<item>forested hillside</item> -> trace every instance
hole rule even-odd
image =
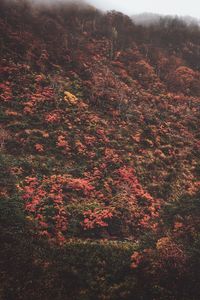
[[[195,24],[189,25],[178,19],[163,18],[157,23],[148,27],[134,24],[129,17],[114,11],[104,14],[90,6],[61,4],[49,6],[33,6],[26,1],[8,1],[0,0],[1,81],[0,86],[0,196],[0,299],[12,300],[42,300],[139,299],[199,299],[200,261],[200,104],[200,28]]]

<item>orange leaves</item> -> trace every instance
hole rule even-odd
[[[180,268],[186,261],[186,256],[181,246],[179,245],[175,242],[170,237],[166,236],[159,239],[156,244],[156,248],[159,254],[159,256],[161,263],[161,264],[166,262],[164,261],[168,261],[169,263],[169,259],[174,265],[174,266]]]
[[[141,134],[140,133],[136,133],[136,134],[131,136],[134,141],[138,143],[140,142],[141,138]]]
[[[153,84],[157,83],[158,84],[160,83],[159,80],[156,75],[154,69],[146,60],[142,59],[137,62],[132,66],[132,70],[131,70],[135,78],[139,81],[141,85],[147,88],[152,88],[153,90]]]
[[[166,158],[164,154],[160,149],[156,149],[154,152],[154,153],[156,157],[161,157],[159,158],[165,159]]]
[[[39,234],[43,235],[47,235],[51,240],[59,241],[59,237],[66,231],[67,227],[67,219],[66,212],[64,208],[63,195],[62,189],[60,184],[51,179],[45,178],[40,182],[37,178],[33,177],[26,178],[24,186],[22,186],[23,196],[24,201],[25,199],[25,209],[28,215],[28,216],[32,216],[36,223]],[[50,230],[51,226],[55,227],[53,231]]]
[[[8,81],[4,83],[0,83],[0,92],[1,90],[0,96],[0,100],[4,101],[2,102],[7,102],[11,100],[12,100],[13,95],[12,93],[12,89],[10,85],[10,81],[9,83]]]
[[[170,250],[168,249],[173,249],[173,247],[174,249],[173,244],[170,238],[168,237],[163,237],[161,238],[157,241],[156,246],[157,250],[161,251],[162,252],[166,253]]]
[[[48,138],[49,137],[49,133],[47,131],[36,129],[26,129],[24,132],[28,135],[37,135],[37,136],[39,135],[45,138]]]
[[[200,181],[195,181],[191,182],[189,185],[188,183],[187,193],[189,196],[193,196],[199,192],[200,192]]]
[[[131,257],[131,262],[132,260],[131,267],[132,269],[136,269],[144,263],[149,269],[149,271],[152,267],[155,271],[156,268],[158,272],[160,270],[165,270],[169,268],[174,271],[184,272],[187,260],[187,256],[183,249],[181,245],[175,242],[172,238],[167,236],[162,237],[156,242],[155,247],[149,248],[139,251],[135,251]]]
[[[6,115],[9,116],[14,117],[22,115],[21,114],[15,111],[7,109],[5,112]]]
[[[75,145],[78,153],[81,154],[85,154],[87,148],[86,147],[80,140],[76,140],[78,141],[75,141]]]
[[[108,137],[107,138],[106,133],[104,129],[97,129],[96,132],[97,134],[100,138],[101,139],[106,143],[108,143],[110,141]]]
[[[105,161],[109,162],[110,164],[111,162],[114,163],[122,162],[120,157],[118,153],[117,154],[116,150],[108,148],[105,148]]]
[[[70,147],[68,142],[65,137],[66,136],[60,135],[59,134],[56,145],[58,146],[56,147],[63,149],[65,153],[71,152],[70,151]]]
[[[27,177],[25,180],[23,185],[19,188],[22,193],[22,197],[25,203],[25,210],[29,219],[35,221],[37,229],[39,234],[48,236],[50,240],[55,241],[60,243],[65,240],[65,234],[67,230],[68,223],[67,219],[66,202],[74,201],[77,198],[91,196],[95,188],[90,184],[89,180],[81,178],[72,178],[66,175],[54,175],[49,177],[45,177],[41,180],[39,180],[35,177]],[[104,218],[106,212],[103,212],[101,216]],[[100,219],[96,219],[100,222]],[[106,215],[109,217],[109,214]]]
[[[66,181],[68,188],[72,190],[78,191],[82,191],[85,196],[89,195],[94,189],[94,188],[89,182],[89,180],[80,178],[68,178]]]
[[[35,92],[26,95],[26,97],[28,101],[26,101],[23,103],[24,107],[24,112],[25,114],[29,114],[31,115],[35,113],[40,106],[44,103],[48,101],[54,101],[54,92],[52,88],[48,87],[46,87],[42,89],[41,88],[39,85],[36,85],[36,87]],[[39,78],[41,79],[40,75]]]
[[[44,74],[37,74],[35,77],[35,81],[38,85],[39,84],[45,81],[46,78]]]
[[[200,76],[199,72],[193,70],[188,67],[181,65],[174,70],[170,72],[166,79],[170,85],[172,91],[177,92],[181,92],[187,95],[189,94],[190,95],[197,93],[198,94],[199,92]]]
[[[37,152],[44,152],[44,148],[42,144],[35,144],[35,148]]]
[[[47,123],[51,123],[52,124],[60,122],[61,117],[59,112],[55,111],[54,111],[50,113],[45,116],[45,120]]]
[[[176,231],[182,229],[184,226],[185,225],[181,222],[175,222],[174,225],[174,230]]]
[[[132,263],[131,261],[131,267],[132,269],[136,269],[139,265],[143,259],[143,255],[137,251],[136,251],[132,254],[131,259]]]
[[[85,144],[88,146],[94,146],[94,145],[96,141],[96,137],[95,136],[85,135],[84,138]]]
[[[124,166],[126,167],[121,167],[117,172],[120,176],[122,179],[123,180],[127,182],[131,185],[134,183],[134,184],[138,184],[138,181],[136,177],[135,178],[134,169],[132,167],[128,167]]]
[[[58,135],[58,140],[56,144],[57,144],[58,147],[63,147],[67,146],[67,143],[64,136],[60,135],[59,137]]]
[[[84,215],[84,221],[80,224],[82,224],[84,230],[95,229],[93,228],[103,227],[107,227],[108,225],[107,220],[112,218],[113,214],[109,209],[102,209],[96,208],[92,211],[93,210],[88,210],[83,213]]]
[[[30,102],[32,101],[27,101],[29,102],[26,102],[23,112],[25,113],[23,114],[30,114],[30,115],[34,114],[34,103]]]
[[[115,172],[119,176],[117,181],[119,186],[121,187],[122,193],[124,193],[129,200],[128,201],[133,204],[133,212],[132,210],[133,217],[137,222],[136,227],[147,228],[154,230],[156,229],[156,220],[159,218],[160,202],[158,199],[154,199],[149,193],[145,191],[139,182],[136,176],[133,168],[129,167],[122,167]]]
[[[189,175],[195,172],[199,145],[198,138],[198,109],[199,99],[171,93],[164,84],[170,80],[167,76],[171,74],[171,86],[182,88],[183,91],[198,84],[198,72],[183,66],[183,59],[173,58],[165,50],[158,49],[159,54],[153,54],[153,49],[147,45],[126,47],[124,44],[121,52],[115,49],[112,62],[108,56],[110,49],[110,39],[99,35],[97,30],[97,40],[94,33],[91,39],[89,30],[86,39],[81,40],[81,48],[77,50],[75,45],[79,40],[79,35],[62,47],[53,47],[54,41],[48,38],[48,47],[36,40],[30,50],[31,60],[27,57],[28,47],[25,51],[24,61],[29,60],[27,66],[12,58],[12,50],[5,58],[1,69],[5,80],[0,86],[3,101],[2,106],[3,126],[13,133],[7,140],[2,132],[2,146],[6,153],[7,147],[14,141],[21,142],[20,147],[25,158],[23,168],[10,168],[11,174],[22,179],[26,171],[24,166],[34,174],[40,173],[41,179],[27,179],[23,187],[23,197],[27,215],[36,222],[40,234],[62,240],[67,234],[67,228],[70,224],[70,218],[81,216],[86,209],[88,200],[92,204],[90,208],[99,207],[85,212],[83,225],[85,229],[106,228],[111,224],[109,234],[115,226],[118,236],[130,236],[134,239],[145,232],[156,230],[161,204],[156,195],[167,198],[174,185],[173,181],[182,171],[181,166],[185,164],[189,171],[184,179],[180,178],[178,185],[186,192],[187,196],[194,196],[200,185]],[[72,170],[73,177],[68,175],[41,176],[45,174],[61,174],[66,170]],[[69,206],[73,203],[79,203],[81,208],[77,214]],[[29,33],[29,40],[33,35],[29,32],[20,34],[15,33],[17,40]],[[181,231],[181,225],[175,222],[173,232]],[[139,263],[139,254],[135,255],[135,266]],[[73,220],[80,225],[80,219]],[[140,177],[146,188],[139,182]],[[86,21],[83,27],[87,27]],[[45,69],[48,65],[50,70]]]

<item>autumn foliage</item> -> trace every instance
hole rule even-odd
[[[4,1],[0,3],[1,59],[0,107],[0,194],[2,198],[0,205],[0,223],[3,245],[0,262],[0,279],[3,283],[0,293],[1,299],[126,299],[162,299],[199,299],[199,276],[200,223],[199,219],[200,173],[199,155],[200,147],[199,134],[200,68],[199,43],[200,31],[198,26],[189,26],[176,19],[161,19],[159,23],[150,27],[136,26],[129,17],[114,11],[104,14],[87,5],[82,6],[61,4],[50,7],[33,5],[25,1]]]

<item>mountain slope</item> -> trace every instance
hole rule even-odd
[[[1,92],[1,158],[2,164],[1,189],[3,207],[12,199],[13,206],[20,206],[25,242],[30,233],[34,257],[29,263],[45,281],[45,292],[38,292],[37,296],[28,284],[24,288],[23,277],[11,296],[6,294],[7,280],[1,292],[4,299],[25,299],[30,291],[32,299],[60,299],[70,293],[69,299],[93,299],[100,283],[99,299],[119,299],[130,299],[135,292],[139,299],[145,299],[145,292],[155,299],[186,299],[192,285],[195,300],[198,292],[193,263],[199,242],[198,200],[199,194],[199,112],[200,80],[199,66],[200,32],[198,27],[186,25],[180,21],[165,21],[157,26],[146,28],[134,25],[130,19],[120,13],[112,12],[105,15],[90,7],[81,7],[74,5],[66,5],[50,7],[33,7],[26,2],[11,4],[1,1],[1,67],[2,81],[0,85]],[[81,286],[82,277],[77,273],[86,271],[88,252],[93,258],[93,251],[97,251],[99,269],[97,273],[91,271],[94,277],[94,286],[88,287],[92,280],[89,274]],[[59,258],[55,263],[53,251],[62,254],[67,267],[59,273]],[[111,252],[116,253],[117,274],[113,274],[113,262],[106,261]],[[188,281],[187,275],[192,277],[182,293],[179,285]],[[141,293],[140,285],[148,278],[152,278]],[[101,263],[101,246],[105,262],[105,269]],[[166,280],[163,268],[173,277]],[[10,277],[9,272],[3,271],[2,278]],[[76,253],[68,259],[70,248]],[[58,288],[53,283],[54,275],[58,283]],[[91,257],[91,269],[96,262]],[[55,295],[48,292],[48,284]],[[123,257],[124,250],[124,265],[119,263]],[[69,283],[63,283],[66,275]],[[109,276],[113,277],[110,287]],[[81,284],[76,291],[75,284]],[[159,286],[160,290],[156,291],[154,286]],[[80,254],[84,259],[80,264]],[[2,229],[5,222],[2,217]],[[155,274],[160,274],[159,280]]]

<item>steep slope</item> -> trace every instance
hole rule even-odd
[[[198,27],[190,27],[179,21],[167,21],[149,28],[134,25],[128,17],[115,12],[104,15],[91,7],[79,7],[75,5],[47,7],[33,7],[26,2],[11,4],[1,1],[1,36],[1,125],[0,129],[2,170],[1,193],[5,205],[9,198],[23,208],[25,230],[30,230],[33,241],[39,241],[41,248],[59,246],[67,252],[72,248],[79,256],[79,247],[88,247],[92,253],[95,247],[105,247],[105,251],[123,251],[131,258],[131,251],[137,250],[132,257],[133,274],[127,269],[132,260],[125,259],[126,279],[122,278],[123,270],[119,269],[123,283],[121,288],[116,274],[111,291],[107,291],[109,280],[99,294],[99,299],[118,299],[117,291],[121,290],[120,299],[129,299],[134,292],[140,297],[139,283],[128,286],[137,267],[148,262],[149,267],[161,272],[166,260],[170,260],[169,274],[175,272],[177,280],[186,280],[182,276],[190,272],[188,244],[198,245],[199,220],[196,209],[199,190],[199,103],[200,89],[199,42],[200,32]],[[99,278],[91,289],[86,288],[90,281],[79,287],[76,295],[74,285],[81,280],[73,271],[74,261],[65,261],[70,269],[67,279],[74,275],[74,283],[62,289],[60,296],[55,286],[51,285],[56,291],[54,296],[40,294],[41,299],[61,299],[67,290],[71,293],[68,299],[93,299]],[[52,258],[47,254],[46,258],[35,259],[32,264],[51,271],[57,277],[51,268]],[[164,290],[155,292],[150,283],[152,298],[164,296],[171,280],[159,283]],[[15,294],[15,299],[25,299],[29,290],[26,286],[24,295]],[[1,294],[10,299],[5,293],[6,285]],[[47,290],[50,281],[45,277]],[[122,254],[116,254],[119,263]],[[31,289],[32,299],[37,299]],[[185,267],[186,261],[189,265],[186,273]],[[50,245],[42,246],[47,240]],[[180,294],[180,300],[187,296]],[[198,292],[193,284],[194,293]],[[173,298],[173,292],[167,296]]]

